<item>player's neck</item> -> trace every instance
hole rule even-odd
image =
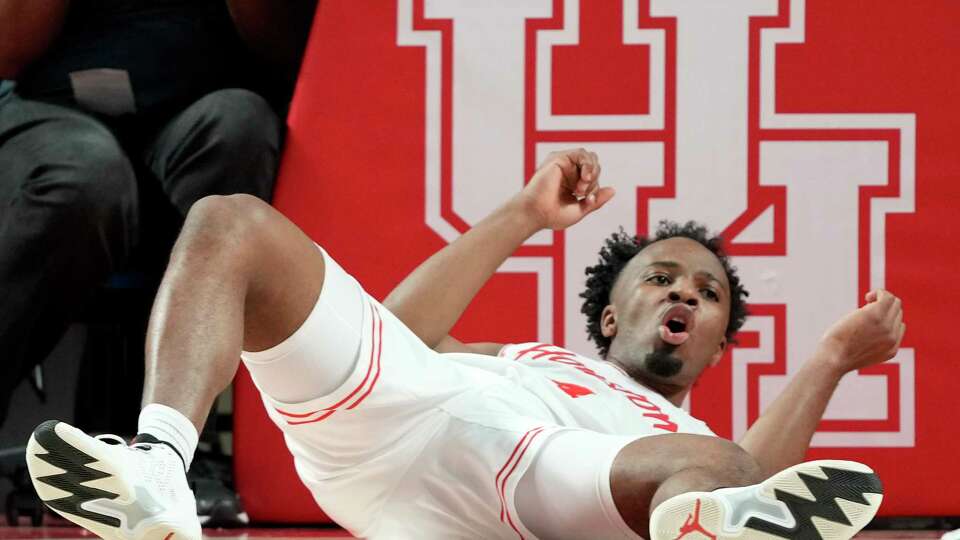
[[[664,397],[670,402],[677,407],[682,407],[683,402],[686,398],[689,393],[690,389],[689,387],[685,387],[679,391],[669,395],[664,394]]]

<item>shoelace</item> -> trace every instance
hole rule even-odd
[[[111,445],[127,445],[127,442],[122,438],[116,435],[112,434],[104,434],[98,435],[95,438],[104,442]]]
[[[116,445],[127,446],[132,449],[143,451],[150,451],[153,445],[146,443],[138,443],[128,444],[128,442],[121,437],[113,434],[103,434],[95,437],[95,438],[104,442],[110,445]]]

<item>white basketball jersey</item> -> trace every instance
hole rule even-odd
[[[456,361],[503,375],[523,387],[542,401],[555,417],[557,424],[570,427],[578,427],[608,434],[646,436],[671,433],[686,433],[716,436],[704,423],[668,401],[661,395],[633,380],[618,367],[609,362],[592,359],[554,345],[538,343],[507,344],[498,354],[505,362],[473,355],[448,355]]]

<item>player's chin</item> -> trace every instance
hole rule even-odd
[[[698,356],[696,344],[689,340],[681,344],[674,344],[658,339],[653,349],[659,354],[669,356],[677,360],[685,367],[690,365],[691,361]]]

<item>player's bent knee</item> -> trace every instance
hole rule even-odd
[[[749,485],[762,481],[761,469],[753,458],[739,446],[728,440],[709,436],[689,434],[666,434],[638,439],[625,446],[615,458],[610,473],[611,492],[619,513],[632,529],[643,534],[647,529],[647,519],[664,485],[684,477],[696,477],[701,488],[711,489]]]
[[[725,439],[715,438],[717,446],[714,458],[708,463],[707,467],[716,473],[718,477],[726,480],[731,486],[738,485],[747,485],[761,482],[764,478],[760,467],[755,458],[734,442]]]
[[[611,481],[619,491],[651,496],[661,482],[682,471],[695,468],[709,470],[714,476],[731,485],[746,485],[762,481],[761,470],[754,458],[738,445],[722,438],[690,434],[670,434],[638,439],[626,446],[616,457],[611,472]]]
[[[231,195],[209,195],[198,200],[191,208],[187,216],[187,222],[201,221],[221,225],[233,225],[239,222],[261,222],[270,218],[270,214],[277,212],[271,206],[259,198],[245,194],[233,194]]]
[[[279,213],[265,202],[256,197],[244,194],[233,195],[212,195],[200,199],[192,206],[187,216],[181,237],[194,246],[198,244],[216,245],[221,249],[225,247],[234,252],[245,248],[254,249],[253,244],[259,243],[259,237],[272,221],[279,219]]]
[[[754,458],[739,445],[729,440],[717,437],[690,435],[695,438],[693,444],[689,444],[689,450],[681,450],[680,454],[686,458],[678,461],[678,468],[696,468],[710,471],[717,479],[730,486],[746,485],[762,481],[761,469]]]

